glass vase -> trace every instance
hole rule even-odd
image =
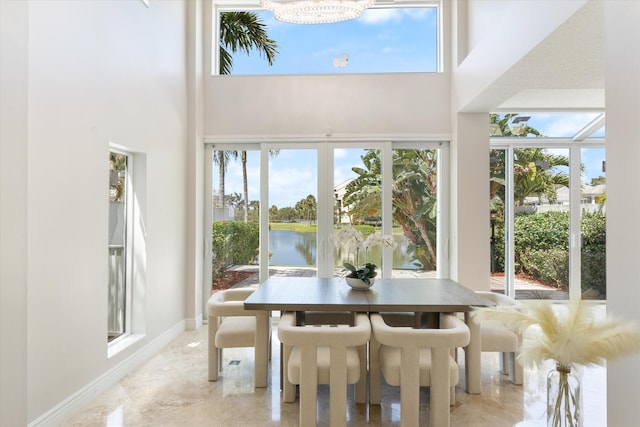
[[[580,378],[572,372],[571,366],[562,365],[558,363],[555,368],[548,373],[547,378],[547,427],[582,427],[581,410]]]

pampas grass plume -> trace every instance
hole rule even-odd
[[[640,351],[640,330],[635,323],[627,322],[608,316],[604,319],[595,319],[587,305],[580,300],[575,300],[564,306],[555,308],[550,301],[537,301],[521,304],[518,308],[510,307],[485,307],[474,310],[473,315],[477,320],[493,320],[522,333],[527,329],[532,328],[525,334],[518,358],[523,365],[536,366],[548,359],[552,359],[561,365],[568,366],[575,364],[604,366],[607,360],[612,361]]]

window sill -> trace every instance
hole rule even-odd
[[[108,344],[108,360],[124,350],[137,342],[143,338],[145,334],[128,334],[123,336],[116,339]]]

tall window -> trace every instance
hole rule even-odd
[[[129,292],[127,269],[128,247],[127,243],[128,221],[128,198],[129,188],[128,164],[129,158],[128,154],[111,151],[109,155],[109,254],[108,258],[109,272],[108,295],[108,341],[111,341],[123,335],[128,330],[127,319],[129,309],[127,296]]]
[[[604,134],[604,114],[598,113],[522,114],[491,114],[490,190],[491,210],[490,230],[492,289],[525,299],[567,299],[571,296],[595,300],[606,300],[606,184]]]
[[[205,302],[212,292],[238,283],[257,283],[272,275],[329,277],[345,275],[343,263],[362,264],[369,262],[378,265],[380,276],[385,278],[430,277],[448,277],[446,253],[440,241],[446,234],[446,215],[442,215],[444,195],[441,184],[447,172],[442,169],[447,163],[448,145],[442,142],[301,142],[291,143],[231,144],[211,146],[206,167],[211,203],[207,208],[207,223],[212,225],[210,261],[205,264],[203,295]],[[340,239],[341,231],[349,227],[357,230],[369,244],[355,249]]]

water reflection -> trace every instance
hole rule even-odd
[[[271,255],[269,264],[275,266],[315,267],[317,262],[317,233],[302,233],[290,230],[280,230],[274,229],[269,231],[269,251]],[[393,251],[393,269],[411,269],[418,270],[423,268],[419,265],[415,265],[415,261],[407,257],[407,240],[402,234],[394,234],[394,240],[396,244]],[[340,267],[344,261],[360,264],[366,261],[381,265],[381,247],[374,247],[365,254],[360,254],[358,261],[352,259],[355,254],[350,254],[335,252],[336,266]]]

